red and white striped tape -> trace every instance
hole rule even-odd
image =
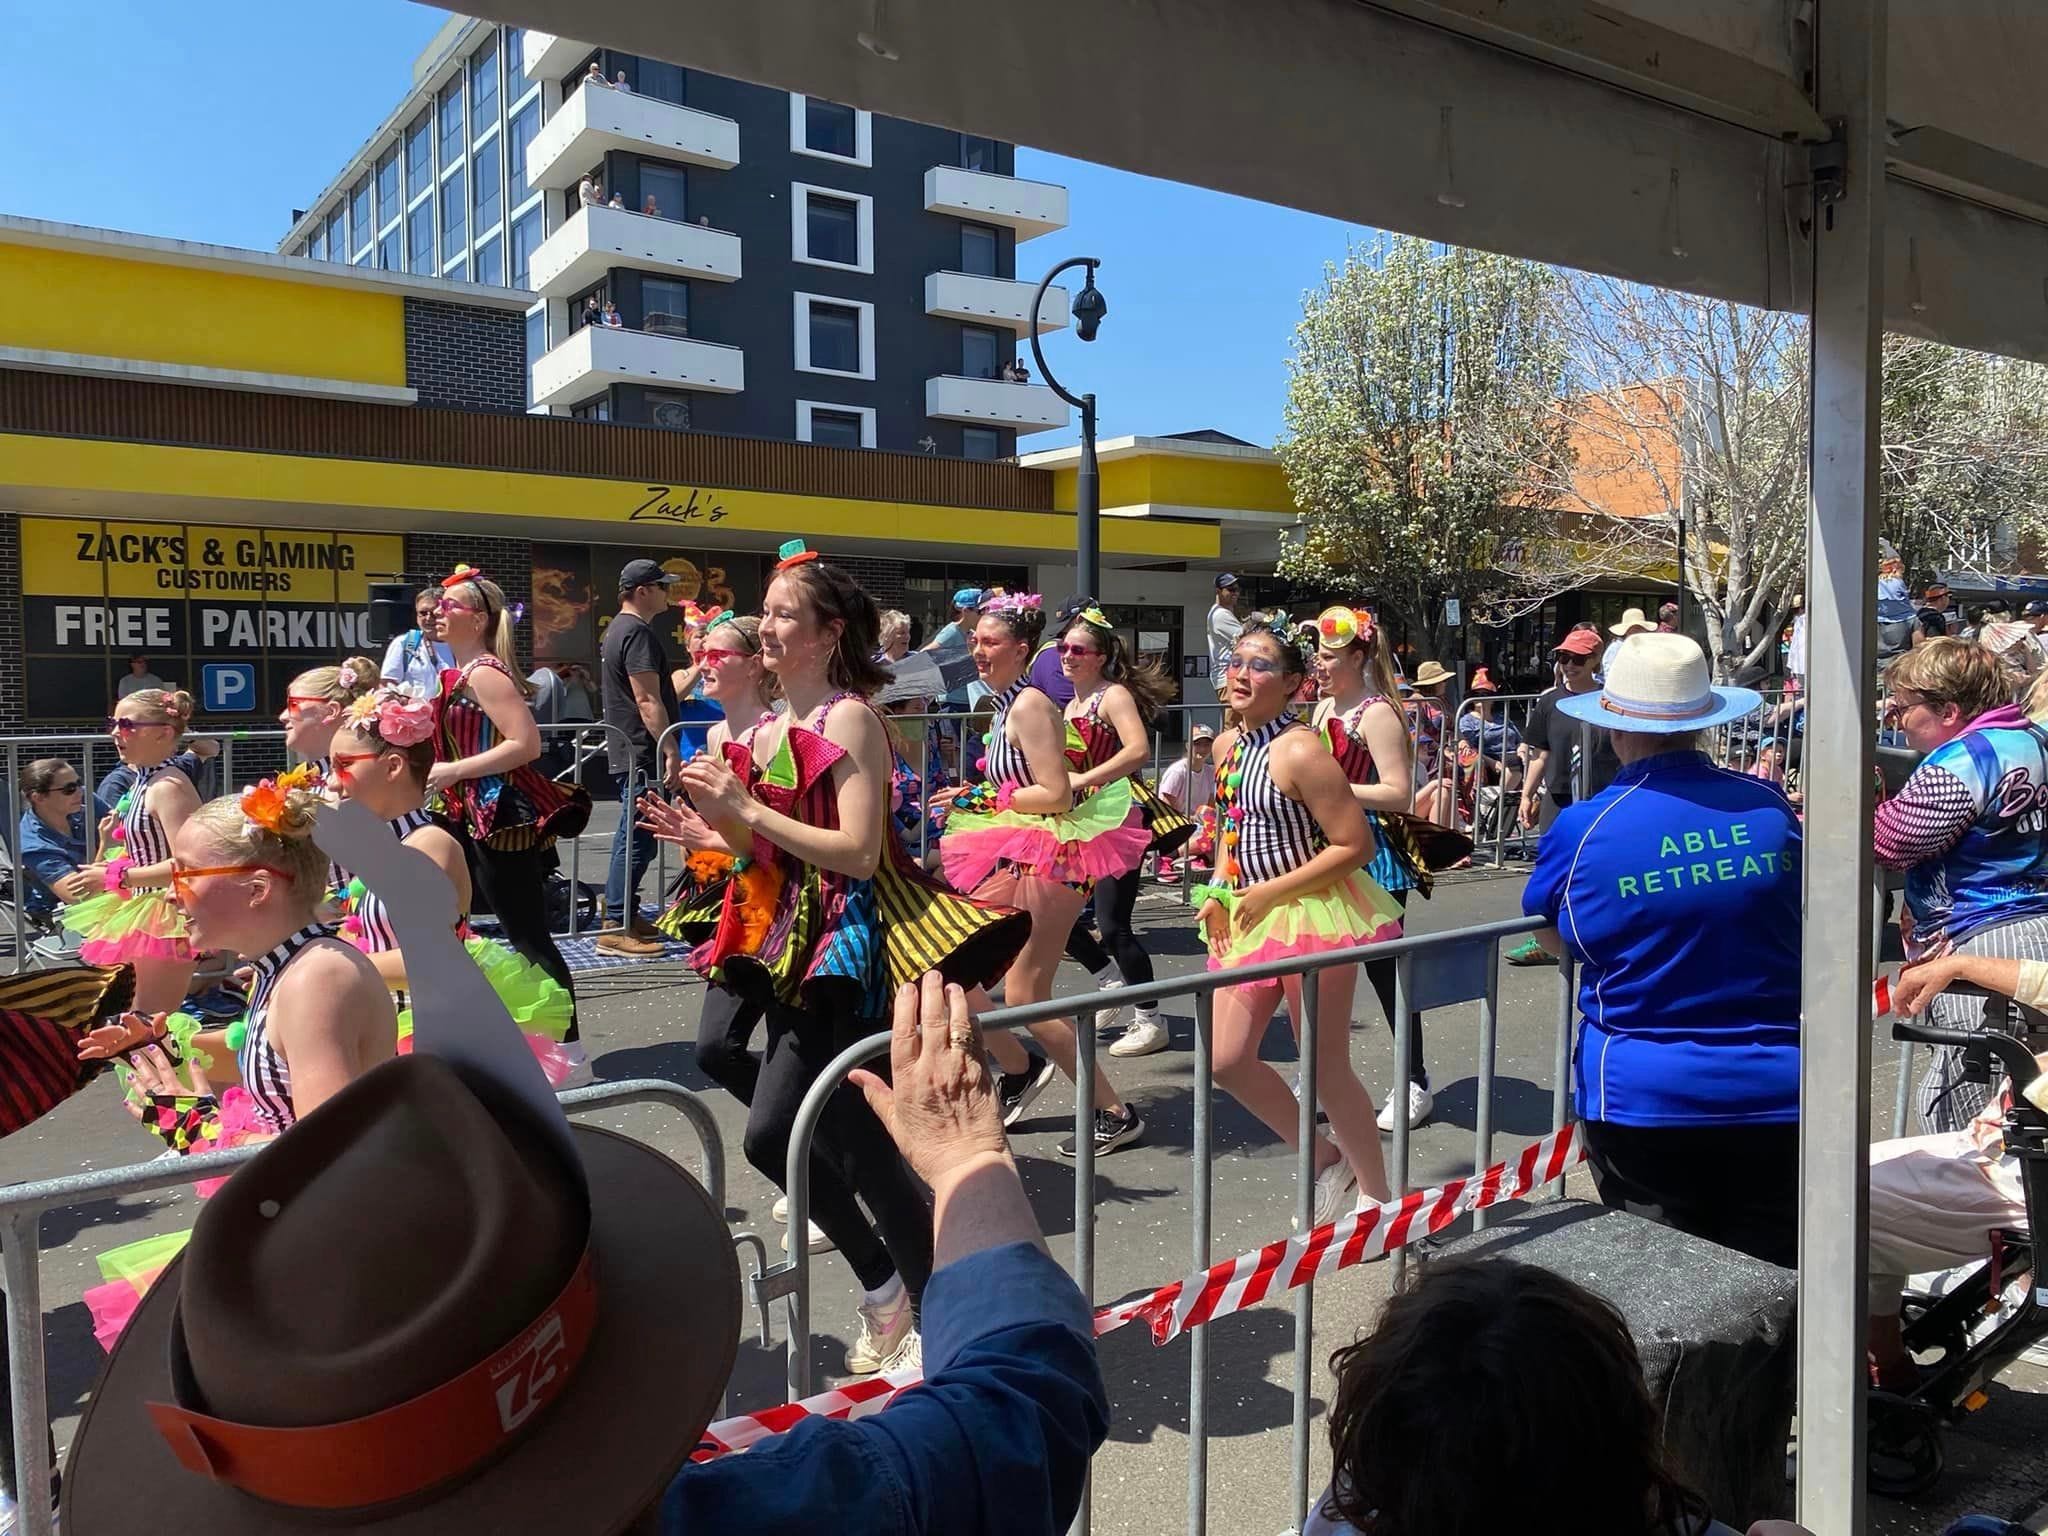
[[[1880,973],[1873,985],[1873,1019],[1882,1019],[1892,1012],[1892,1000],[1890,978]]]
[[[1093,1331],[1098,1338],[1140,1319],[1148,1324],[1155,1344],[1165,1344],[1192,1327],[1202,1326],[1340,1270],[1393,1252],[1443,1229],[1465,1214],[1525,1196],[1538,1186],[1556,1180],[1585,1159],[1583,1142],[1574,1123],[1524,1148],[1517,1157],[1477,1174],[1363,1209],[1288,1240],[1273,1243],[1143,1295],[1097,1311]],[[902,1391],[921,1383],[921,1371],[908,1370],[853,1383],[797,1402],[721,1421],[707,1429],[692,1461],[703,1461],[746,1449],[811,1417],[856,1419],[878,1411]]]

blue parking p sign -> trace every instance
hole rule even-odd
[[[216,663],[202,665],[202,706],[206,712],[244,714],[256,712],[256,666],[252,663]]]

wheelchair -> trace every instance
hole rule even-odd
[[[1893,1026],[1894,1039],[1964,1048],[1964,1075],[1978,1082],[2009,1076],[2014,1090],[2003,1128],[2006,1150],[2018,1160],[2027,1218],[2027,1230],[2002,1229],[1992,1232],[1992,1256],[1941,1295],[1907,1293],[1902,1316],[1904,1343],[1924,1370],[1918,1387],[1906,1394],[1872,1390],[1868,1400],[1868,1486],[1875,1492],[1903,1500],[1925,1493],[1940,1480],[1945,1463],[1941,1432],[1986,1404],[1984,1388],[2027,1348],[2048,1334],[2048,1310],[2033,1273],[2033,1233],[2048,1232],[2048,1115],[2030,1105],[2021,1091],[2041,1073],[2024,1042],[2000,1030],[1974,1032],[1899,1020]],[[1990,1007],[2004,1008],[2007,999],[1981,993]]]

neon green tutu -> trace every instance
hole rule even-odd
[[[93,965],[112,965],[140,959],[188,960],[193,957],[184,916],[163,889],[135,891],[106,891],[63,907],[59,917],[64,927],[82,937],[80,958]]]
[[[1404,912],[1363,869],[1355,869],[1328,887],[1291,898],[1275,907],[1256,926],[1241,934],[1233,929],[1228,945],[1220,954],[1212,950],[1208,960],[1209,970],[1232,969],[1286,958],[1336,951],[1400,937]],[[1230,913],[1241,893],[1225,886],[1208,885],[1195,887],[1190,896],[1198,910],[1207,900],[1216,900]]]
[[[523,1034],[539,1035],[558,1043],[565,1038],[573,1018],[573,1000],[569,992],[550,976],[510,948],[490,940],[471,937],[465,947]],[[398,1014],[399,1039],[409,1038],[413,1027],[412,1012],[409,1007]]]

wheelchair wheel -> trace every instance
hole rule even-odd
[[[1866,1471],[1867,1485],[1871,1491],[1894,1499],[1912,1499],[1927,1493],[1940,1479],[1946,1463],[1938,1424],[1924,1405],[1886,1393],[1873,1393],[1870,1398]]]

